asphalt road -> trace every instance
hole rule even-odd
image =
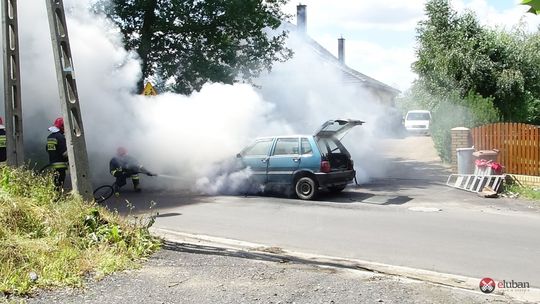
[[[201,196],[184,193],[157,193],[147,192],[141,195],[126,193],[122,199],[129,199],[136,207],[135,212],[143,211],[149,200],[155,201],[160,214],[154,226],[169,230],[214,236],[268,245],[302,252],[358,259],[480,278],[490,277],[496,280],[530,281],[531,286],[540,287],[539,265],[540,261],[540,211],[539,203],[507,199],[485,199],[470,193],[445,186],[444,181],[449,171],[437,160],[429,137],[414,137],[399,140],[387,140],[381,143],[383,153],[373,162],[385,167],[385,173],[358,187],[352,186],[340,195],[323,194],[316,202],[307,202],[273,195],[265,196]],[[111,206],[121,206],[118,202],[110,201]]]

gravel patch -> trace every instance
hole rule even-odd
[[[267,303],[271,304],[332,303],[492,303],[509,303],[509,300],[503,297],[431,284],[408,279],[363,271],[294,263],[282,260],[268,260],[234,254],[223,250],[205,248],[204,254],[194,252],[193,248],[178,244],[174,247],[168,246],[151,257],[141,269],[114,274],[96,282],[88,282],[84,289],[63,289],[51,291],[41,291],[26,299],[28,303],[206,303]]]

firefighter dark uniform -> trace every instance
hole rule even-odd
[[[54,179],[54,183],[57,190],[60,190],[63,186],[65,179],[68,166],[67,150],[66,141],[63,131],[63,120],[59,117],[55,122],[54,126],[48,129],[52,132],[47,138],[46,150],[48,154],[49,158],[49,163],[51,167],[55,170]]]
[[[7,158],[6,147],[6,136],[5,127],[2,125],[0,125],[0,163],[2,163],[6,162]],[[1,122],[1,117],[0,120]]]
[[[139,174],[140,173],[146,174],[150,176],[154,176],[154,174],[145,169],[134,157],[127,155],[127,149],[120,147],[117,151],[117,155],[110,160],[110,172],[116,179],[114,192],[118,192],[119,188],[127,184],[127,179],[131,177],[132,181],[134,190],[138,192],[141,191]]]

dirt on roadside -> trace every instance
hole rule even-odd
[[[155,254],[142,269],[115,274],[97,282],[89,283],[85,289],[65,289],[53,291],[39,292],[34,297],[27,299],[28,303],[223,303],[424,303],[508,303],[507,299],[499,296],[485,295],[481,293],[456,289],[395,277],[356,270],[339,269],[330,267],[320,267],[283,261],[278,262],[249,259],[218,248],[205,247],[199,248],[184,244],[176,244]]]

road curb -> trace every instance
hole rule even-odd
[[[361,270],[390,275],[404,277],[440,285],[480,292],[479,287],[481,278],[475,278],[407,267],[390,265],[386,264],[355,259],[343,258],[290,251],[262,244],[197,234],[188,233],[153,227],[150,229],[153,234],[162,238],[170,242],[199,245],[212,246],[230,250],[246,251],[247,252],[261,254],[274,258],[299,262]],[[534,288],[514,291],[510,290],[501,290],[497,288],[491,295],[497,295],[506,297],[516,301],[535,303],[540,303],[540,289]]]

